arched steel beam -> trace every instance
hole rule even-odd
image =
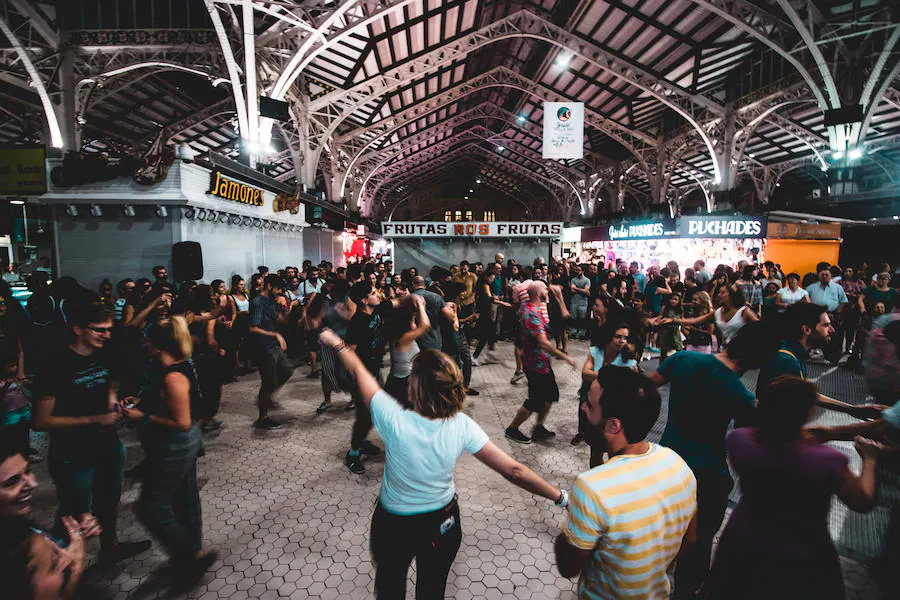
[[[370,102],[419,78],[423,75],[465,57],[471,52],[505,39],[519,37],[532,37],[563,48],[602,70],[606,71],[644,91],[682,116],[695,128],[713,160],[714,180],[721,180],[721,174],[712,142],[694,114],[697,107],[723,114],[725,110],[712,100],[691,92],[649,73],[640,65],[623,59],[543,19],[523,10],[506,17],[398,67],[343,91],[329,94],[310,103],[310,111],[319,129],[316,134],[317,143],[313,153],[314,161],[319,159],[324,141],[332,136],[340,123]]]
[[[246,139],[250,133],[247,104],[245,100],[241,84],[240,70],[233,53],[228,35],[221,20],[215,0],[204,0],[208,12],[212,21],[225,61],[234,99],[241,136]]]
[[[875,93],[870,104],[866,108],[866,112],[862,124],[857,145],[861,145],[865,140],[868,134],[875,111],[886,95],[894,80],[900,77],[900,61],[898,61],[882,82]]]
[[[496,145],[501,144],[505,147],[516,145],[519,149],[515,152],[526,159],[539,165],[559,180],[569,186],[581,205],[581,210],[585,209],[583,197],[575,185],[566,173],[561,173],[546,162],[540,155],[508,138],[497,139],[499,134],[480,125],[471,128],[462,133],[438,142],[435,146],[445,146],[450,143],[458,142],[460,138],[477,137]],[[360,197],[364,194],[367,183],[378,171],[385,164],[402,155],[403,149],[398,149],[394,155],[388,157],[366,175],[360,187]],[[399,169],[420,153],[416,153],[410,157],[397,162],[392,167]],[[424,152],[433,146],[430,146],[421,152]]]
[[[21,61],[39,98],[46,117],[50,135],[52,147],[61,148],[65,145],[60,125],[47,89],[30,57],[6,21],[0,15],[0,28]]]
[[[470,80],[459,84],[432,98],[416,104],[390,118],[363,129],[355,130],[337,138],[336,145],[351,158],[346,169],[347,173],[366,149],[389,137],[403,127],[477,91],[492,87],[511,87],[543,100],[555,101],[565,101],[566,97],[504,67],[497,67]],[[585,123],[605,133],[631,152],[639,162],[645,163],[644,150],[656,145],[656,140],[645,134],[631,130],[587,108],[585,108]]]

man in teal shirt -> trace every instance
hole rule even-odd
[[[807,368],[806,361],[812,348],[824,348],[830,341],[834,330],[826,306],[810,303],[796,303],[787,308],[782,317],[782,326],[778,329],[784,332],[785,336],[776,355],[762,366],[757,380],[756,395],[779,376],[790,375],[807,379]],[[845,413],[861,419],[877,416],[873,414],[871,405],[856,406],[819,394],[818,405],[823,408]]]
[[[697,540],[680,558],[675,571],[675,599],[693,598],[705,579],[709,568],[713,539],[723,521],[733,483],[726,462],[725,435],[732,419],[739,426],[752,420],[755,407],[754,395],[742,384],[741,375],[748,370],[758,368],[770,360],[777,351],[778,342],[761,322],[753,322],[741,328],[724,351],[714,355],[688,351],[677,352],[661,364],[659,370],[648,376],[658,387],[670,382],[667,423],[660,444],[677,452],[694,472],[698,485]]]

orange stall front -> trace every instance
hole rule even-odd
[[[832,264],[837,264],[840,250],[840,224],[773,223],[769,221],[767,234],[766,259],[781,265],[784,273],[796,272],[802,276],[806,273],[815,272],[818,262],[826,261]]]

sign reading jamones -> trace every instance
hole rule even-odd
[[[215,196],[253,206],[263,206],[264,201],[263,194],[263,190],[256,188],[232,179],[224,175],[219,171],[213,171],[211,175],[210,188],[207,193]]]
[[[560,238],[563,230],[563,224],[558,222],[407,222],[391,221],[382,223],[383,236],[388,237],[400,238],[411,237],[423,238],[448,237],[498,237],[509,238],[518,237],[541,238]]]

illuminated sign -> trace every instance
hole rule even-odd
[[[388,237],[500,237],[560,238],[563,231],[563,224],[556,222],[405,222],[391,221],[382,223],[383,236]]]
[[[646,222],[620,223],[582,229],[581,240],[586,242],[593,241],[619,241],[634,240],[657,239],[669,237],[677,237],[678,230],[674,219],[662,219],[658,221]]]
[[[45,168],[45,147],[24,147],[0,148],[0,194],[9,195],[40,195],[47,192]]]
[[[766,222],[765,217],[733,216],[727,217],[682,217],[680,230],[682,238],[761,238],[766,236]]]
[[[211,175],[210,191],[206,192],[218,197],[252,206],[263,206],[263,190],[256,188],[229,178],[218,171],[214,171]]]

